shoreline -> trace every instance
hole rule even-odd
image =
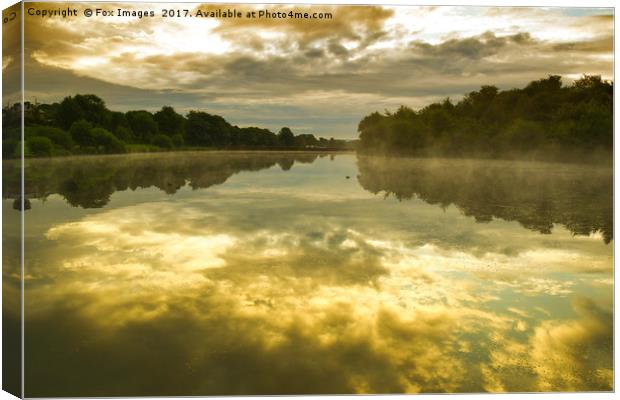
[[[252,154],[267,154],[271,153],[290,154],[297,154],[301,153],[310,154],[356,154],[356,150],[338,149],[331,149],[321,150],[315,149],[311,150],[285,149],[191,149],[178,149],[167,151],[133,152],[106,154],[77,154],[43,157],[24,157],[24,161],[33,160],[57,160],[81,158],[98,158],[103,157],[108,158],[134,156],[138,156],[176,154],[182,153],[186,154],[197,153],[211,153]],[[22,158],[3,158],[3,163],[6,162],[20,161]]]

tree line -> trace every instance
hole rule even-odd
[[[451,156],[518,157],[529,156],[546,159],[553,158],[582,157],[594,154],[606,154],[609,158],[613,149],[613,83],[603,80],[598,76],[584,76],[569,86],[562,85],[561,76],[551,75],[546,78],[534,81],[521,89],[500,90],[494,86],[482,86],[480,90],[467,93],[463,99],[455,103],[448,98],[417,110],[402,105],[396,112],[375,112],[363,118],[358,125],[359,139],[358,151],[365,153],[428,156],[436,155]]]
[[[238,149],[285,149],[324,150],[345,149],[349,145],[346,140],[328,139],[310,134],[296,134],[288,127],[281,128],[277,134],[268,129],[256,127],[240,127],[232,125],[221,116],[201,111],[191,111],[185,115],[178,113],[170,106],[164,106],[158,111],[135,110],[124,112],[109,110],[102,99],[92,94],[78,94],[66,97],[59,103],[43,104],[26,102],[24,106],[25,142],[24,152],[26,156],[43,157],[76,154],[107,154],[131,152],[141,152],[193,148]],[[21,104],[3,107],[3,158],[19,157],[21,152],[20,144]]]

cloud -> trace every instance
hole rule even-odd
[[[244,13],[248,11],[266,10],[272,13],[313,13],[331,14],[332,18],[322,19],[272,19],[268,18],[256,19],[223,19],[220,24],[214,31],[231,38],[238,38],[239,31],[250,32],[260,30],[275,33],[295,42],[300,48],[304,48],[318,41],[330,38],[350,40],[368,45],[379,36],[385,22],[394,14],[393,10],[377,6],[325,6],[315,5],[311,6],[297,5],[257,5],[259,6],[240,8]],[[208,9],[216,9],[221,7],[213,5],[207,5]],[[206,6],[202,5],[196,9],[202,9]]]
[[[450,39],[435,45],[419,41],[412,42],[411,46],[423,54],[428,56],[441,58],[442,60],[449,59],[454,59],[454,57],[461,57],[475,59],[479,59],[496,54],[502,49],[512,44],[523,45],[531,45],[536,43],[528,33],[518,33],[514,35],[502,37],[497,36],[491,32],[486,32],[479,36],[460,39]]]
[[[605,37],[594,39],[589,41],[573,42],[565,42],[556,44],[551,47],[556,51],[563,52],[578,52],[601,53],[609,53],[613,52],[613,36],[610,35]]]
[[[261,109],[254,114],[263,116],[269,126],[281,126],[290,123],[279,116],[265,117],[287,105],[295,109],[288,117],[302,119],[308,115],[319,115],[333,121],[308,121],[316,133],[328,136],[354,137],[356,121],[368,112],[406,104],[417,107],[446,96],[456,98],[485,84],[494,84],[502,88],[517,87],[550,74],[559,74],[571,79],[586,73],[612,79],[611,38],[613,23],[612,15],[571,15],[563,10],[459,8],[442,7],[436,8],[353,6],[300,6],[294,9],[331,12],[334,18],[323,20],[293,19],[229,19],[197,18],[177,20],[109,18],[95,24],[80,18],[69,21],[50,19],[29,19],[27,27],[28,50],[26,67],[73,74],[81,89],[93,91],[101,86],[94,81],[151,93],[156,97],[169,93],[180,99],[178,108],[190,103],[226,111],[224,117],[246,121],[247,105]],[[239,7],[287,11],[292,7],[281,5]],[[110,104],[129,103],[111,92],[107,100]],[[48,99],[65,88],[50,84],[53,88],[42,96]],[[316,93],[343,98],[325,103]],[[212,10],[222,6],[202,5],[196,8]],[[412,30],[409,21],[418,19],[417,30]],[[191,43],[202,43],[207,36],[209,45],[197,46]],[[424,17],[431,12],[434,18]]]

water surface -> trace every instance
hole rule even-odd
[[[25,179],[31,207],[26,212],[26,298],[25,347],[26,396],[182,395],[612,390],[612,309],[613,291],[612,172],[609,168],[563,164],[477,160],[397,159],[299,153],[221,153],[215,152],[30,160]],[[20,216],[7,197],[3,209],[5,225]],[[5,163],[5,194],[11,194],[11,166]]]

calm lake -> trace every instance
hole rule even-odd
[[[26,187],[31,207],[26,210],[25,377],[26,396],[93,396],[443,392],[518,391],[595,391],[612,389],[613,227],[612,168],[555,163],[362,157],[352,154],[206,152],[27,160]],[[11,293],[18,253],[9,251],[19,238],[8,229],[20,219],[12,197],[3,199],[6,293]],[[5,162],[4,194],[11,194],[19,181],[19,170]]]

